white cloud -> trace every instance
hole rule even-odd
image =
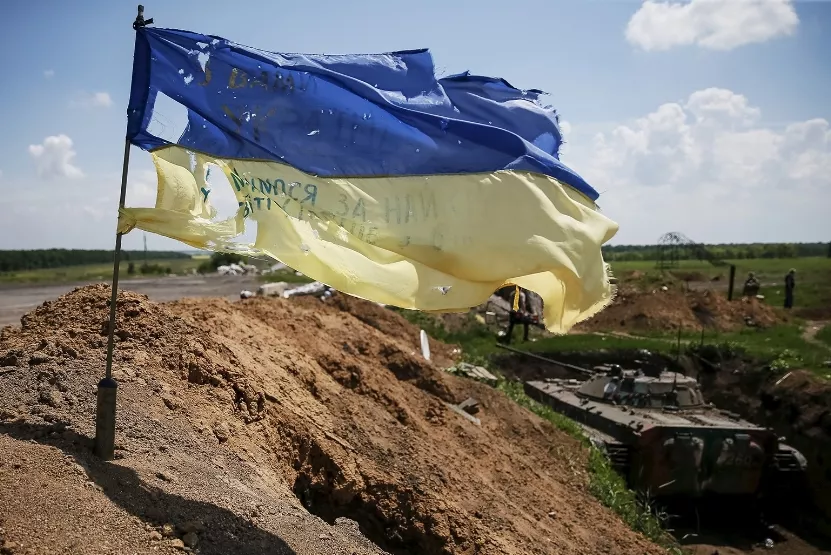
[[[0,249],[43,248],[91,248],[112,249],[116,231],[121,171],[121,158],[109,165],[109,171],[94,171],[91,167],[83,177],[72,180],[71,184],[58,181],[46,186],[36,182],[23,172],[13,173],[8,171],[0,183],[4,194],[0,198],[0,238]],[[156,173],[149,156],[134,149],[128,182],[127,207],[154,207],[156,193]],[[148,248],[152,250],[181,250],[190,248],[182,243],[147,232]],[[142,250],[144,233],[135,230],[123,237],[123,248]],[[28,233],[20,234],[19,229],[26,229]]]
[[[112,104],[112,100],[108,92],[94,92],[90,98],[90,102],[92,106],[101,107],[110,107]]]
[[[688,2],[671,2],[646,0],[629,21],[625,33],[626,39],[631,43],[647,51],[659,51],[678,46],[696,45],[713,50],[728,50],[748,44],[764,42],[771,39],[793,34],[798,26],[799,20],[791,0],[692,0]]]
[[[55,71],[51,69],[48,69],[43,72],[44,77],[47,79],[54,77],[55,73]]]
[[[72,101],[71,105],[90,108],[99,107],[108,108],[112,106],[113,102],[108,92],[94,92],[92,93],[82,93],[77,99]]]
[[[700,241],[807,241],[824,240],[830,230],[825,213],[831,204],[831,126],[824,118],[795,122],[783,128],[770,128],[761,123],[761,110],[750,105],[747,98],[728,90],[712,88],[693,92],[685,102],[664,104],[645,116],[584,139],[572,138],[565,162],[583,175],[597,190],[609,191],[598,200],[604,211],[622,225],[617,243],[653,243],[664,231],[681,231]]]
[[[87,195],[67,197],[65,202],[80,209],[81,213],[95,222],[101,222],[114,227],[116,223],[118,203],[120,192],[120,175],[111,174],[94,181],[107,183],[106,192],[97,190],[95,195]],[[154,207],[157,193],[157,176],[154,170],[134,169],[128,176],[127,196],[125,204],[129,207]]]
[[[36,145],[29,145],[28,150],[36,165],[38,175],[45,178],[60,177],[75,178],[83,176],[83,172],[76,166],[72,162],[76,154],[73,148],[73,142],[70,137],[62,134],[57,136],[50,136],[45,138],[42,144]]]
[[[157,192],[157,173],[153,170],[144,170],[139,172],[135,172],[128,177],[128,185],[126,203],[127,206],[138,207],[155,207]]]

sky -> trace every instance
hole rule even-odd
[[[775,0],[607,1],[581,0],[528,0],[518,3],[490,0],[421,0],[417,3],[319,1],[298,4],[258,0],[231,2],[181,0],[158,2],[145,1],[145,10],[156,26],[193,30],[271,51],[325,53],[383,52],[429,47],[441,75],[465,71],[504,78],[517,87],[543,89],[560,114],[565,140],[561,158],[600,192],[599,208],[621,226],[611,244],[653,244],[668,231],[678,231],[701,243],[831,241],[831,2]],[[132,62],[136,3],[118,0],[4,2],[4,30],[0,39],[0,195],[0,249],[61,248],[113,248]],[[154,206],[155,177],[149,153],[131,148],[127,206]],[[148,233],[148,249],[188,250],[186,245]],[[143,234],[135,231],[124,237],[124,248],[141,249]]]

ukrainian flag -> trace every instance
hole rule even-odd
[[[215,37],[180,30],[141,28],[137,31],[127,140],[152,154],[158,177],[157,201],[154,208],[124,208],[119,215],[119,232],[136,228],[173,238],[194,247],[269,256],[343,292],[398,307],[441,312],[464,311],[483,302],[498,288],[509,283],[537,292],[543,298],[545,325],[552,332],[561,333],[606,307],[614,293],[600,247],[616,233],[618,225],[597,210],[598,193],[557,158],[562,141],[554,109],[541,103],[542,91],[517,89],[502,79],[463,74],[437,79],[430,52],[423,50],[364,55],[316,55],[267,52]],[[187,108],[188,125],[179,138],[161,138],[151,123],[156,102],[165,96]],[[205,176],[212,165],[223,171],[240,207],[236,215],[221,221],[211,203],[211,187]],[[255,243],[239,243],[247,219],[257,222]]]

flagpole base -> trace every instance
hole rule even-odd
[[[104,460],[110,460],[114,459],[117,390],[118,384],[113,378],[104,378],[98,383],[97,396],[96,418],[95,455]]]

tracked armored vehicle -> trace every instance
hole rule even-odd
[[[592,442],[606,453],[614,468],[626,478],[631,488],[646,491],[651,497],[774,496],[801,485],[807,461],[797,450],[781,442],[773,431],[753,424],[728,411],[720,410],[706,402],[695,379],[673,372],[663,372],[657,377],[649,377],[638,371],[623,370],[613,365],[610,370],[594,374],[586,380],[551,379],[525,382],[524,388],[527,395],[576,421],[582,426]]]

